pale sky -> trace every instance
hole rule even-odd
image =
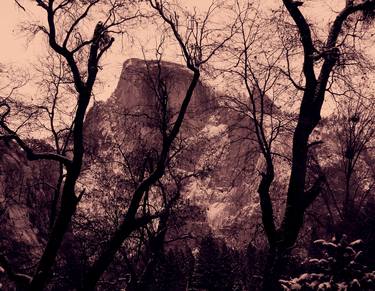
[[[30,42],[26,38],[19,30],[19,25],[23,22],[35,19],[39,20],[46,18],[41,9],[35,5],[34,1],[20,1],[26,9],[26,12],[19,8],[13,0],[0,0],[0,33],[2,41],[0,47],[0,63],[13,66],[17,68],[32,70],[33,64],[37,62],[39,56],[43,56],[44,49],[41,36],[37,37]],[[127,59],[133,57],[143,58],[142,50],[139,48],[139,40],[135,40],[135,44],[138,46],[137,49],[126,46],[126,40],[122,42],[119,36],[110,51],[103,60],[104,69],[101,73],[101,79],[105,81],[104,91],[100,93],[98,98],[103,99],[108,98],[113,91],[116,85],[120,74],[123,62]],[[155,47],[156,41],[154,33],[147,30],[138,35],[142,35],[142,42],[144,46],[148,46]],[[208,8],[211,2],[206,0],[189,0],[182,3],[189,7],[196,7],[200,10],[204,10]]]
[[[43,55],[43,47],[41,44],[41,37],[37,37],[31,43],[27,43],[24,35],[20,34],[17,26],[24,21],[35,19],[43,19],[44,14],[40,14],[41,9],[37,7],[32,1],[24,1],[26,12],[17,7],[13,0],[0,0],[0,33],[2,41],[0,48],[0,63],[4,64],[8,64],[25,69],[32,69],[32,64],[36,62],[39,56]],[[100,77],[106,82],[103,90],[99,95],[100,100],[108,98],[116,86],[123,62],[128,58],[133,57],[142,57],[142,52],[139,48],[133,49],[127,46],[123,47],[124,42],[117,39],[113,47],[104,60],[104,69]],[[305,1],[303,9],[315,22],[320,22],[324,27],[331,20],[334,14],[333,9],[340,9],[344,4],[345,0],[326,1],[316,0]],[[197,7],[198,11],[207,9],[212,0],[186,0],[180,2],[189,7]],[[153,31],[146,31],[142,40],[143,43],[147,39],[145,46],[155,47],[156,39]],[[269,10],[270,8],[278,5],[282,1],[275,1],[267,0],[260,2],[262,6]]]

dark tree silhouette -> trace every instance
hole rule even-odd
[[[162,144],[155,166],[147,177],[145,177],[137,186],[132,196],[131,201],[123,218],[121,223],[101,253],[88,271],[83,282],[83,290],[93,290],[97,282],[113,260],[116,254],[124,242],[134,230],[147,223],[155,217],[151,216],[143,216],[139,218],[137,214],[140,208],[142,200],[151,187],[152,187],[162,178],[166,171],[168,165],[171,148],[180,131],[194,91],[199,81],[201,71],[201,67],[209,61],[217,51],[223,47],[225,43],[229,41],[234,33],[233,26],[229,28],[224,37],[220,36],[213,41],[211,38],[207,37],[207,33],[210,29],[210,21],[211,15],[216,6],[212,4],[205,16],[202,23],[194,22],[195,27],[191,31],[188,26],[185,37],[182,35],[178,20],[180,11],[180,7],[172,5],[166,1],[150,1],[148,3],[165,25],[167,26],[182,52],[187,67],[191,72],[191,78],[189,84],[182,101],[179,106],[178,112],[176,118],[170,126],[167,113],[168,105],[168,94],[166,86],[159,79],[155,87],[160,101],[159,106],[161,106],[161,124],[160,128],[162,135]],[[199,32],[195,33],[196,28]]]
[[[76,183],[80,175],[84,156],[83,127],[85,115],[91,99],[102,56],[107,52],[114,42],[114,38],[109,36],[109,32],[112,28],[119,27],[130,18],[114,18],[114,12],[120,3],[110,4],[102,8],[108,12],[103,14],[103,21],[97,22],[90,36],[86,37],[83,32],[79,33],[80,25],[87,20],[89,12],[99,5],[99,1],[79,2],[67,0],[63,1],[49,1],[37,0],[33,2],[39,6],[46,16],[46,26],[31,23],[25,28],[34,33],[40,32],[45,35],[49,46],[65,63],[73,84],[73,93],[76,97],[76,109],[73,117],[71,135],[72,151],[69,155],[65,152],[36,152],[27,143],[8,123],[7,118],[11,111],[11,106],[5,101],[0,106],[5,109],[1,117],[1,127],[4,133],[3,139],[13,139],[24,152],[29,160],[51,160],[61,163],[66,171],[61,189],[60,204],[58,215],[54,210],[54,220],[47,244],[39,261],[33,276],[22,276],[23,280],[16,282],[24,288],[31,290],[42,290],[46,285],[51,275],[51,270],[63,240],[79,202],[85,191],[77,191]]]
[[[239,17],[239,32],[235,48],[229,52],[231,58],[235,58],[235,65],[226,71],[240,78],[246,89],[247,99],[236,98],[229,101],[233,109],[248,117],[265,164],[262,170],[258,191],[264,229],[269,243],[269,254],[263,278],[263,290],[276,290],[280,288],[277,279],[282,270],[285,259],[295,244],[303,224],[305,211],[320,193],[325,179],[323,174],[308,179],[309,153],[316,144],[311,142],[310,136],[321,119],[321,112],[326,92],[331,92],[337,89],[336,78],[332,77],[340,73],[352,57],[353,53],[348,53],[347,37],[351,35],[350,28],[359,29],[357,24],[369,18],[375,7],[374,1],[346,1],[346,5],[338,14],[330,26],[325,41],[321,41],[302,12],[303,2],[284,0],[281,14],[284,18],[280,22],[286,21],[286,25],[275,31],[259,19],[262,14],[251,5],[242,5],[237,1],[237,9]],[[275,140],[283,136],[284,130],[292,132],[290,171],[286,192],[286,204],[284,214],[275,209],[275,202],[271,199],[276,172],[274,158],[281,155],[274,150]],[[295,89],[292,94],[301,93],[301,99],[296,117],[279,116],[273,99],[267,97],[268,91],[274,96],[291,94],[291,90],[279,84],[284,76]],[[300,79],[295,79],[295,65],[301,62]],[[269,44],[266,48],[257,46],[258,38]],[[280,35],[281,45],[276,43],[272,32]],[[296,47],[303,50],[301,54],[292,49]],[[279,226],[277,219],[279,212],[282,217]],[[293,23],[288,21],[285,12],[292,19]],[[291,57],[298,55],[298,60]],[[271,29],[267,31],[263,26]],[[361,54],[357,54],[359,60]]]

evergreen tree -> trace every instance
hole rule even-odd
[[[190,291],[200,290],[217,291],[222,291],[232,290],[234,285],[233,268],[233,261],[232,259],[233,255],[230,249],[224,244],[216,241],[210,233],[209,235],[203,238],[200,244],[199,250],[197,251],[194,269],[189,288]]]

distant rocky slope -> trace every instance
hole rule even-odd
[[[83,263],[75,261],[78,257],[87,263],[101,245],[113,232],[129,202],[129,194],[136,183],[135,177],[141,173],[145,160],[150,168],[160,152],[161,140],[159,105],[155,96],[157,76],[164,81],[169,93],[168,112],[170,125],[174,122],[191,77],[190,71],[180,65],[168,62],[146,61],[138,59],[130,59],[124,63],[120,79],[116,89],[107,101],[95,103],[88,113],[85,122],[85,146],[86,152],[83,170],[77,187],[82,187],[86,190],[73,221],[72,231],[68,233],[60,254],[70,267],[69,276],[78,276]],[[244,249],[250,242],[266,240],[264,235],[258,235],[262,230],[262,225],[257,190],[260,172],[264,166],[251,125],[250,117],[226,106],[215,89],[200,81],[193,95],[183,126],[172,150],[171,166],[175,174],[190,176],[183,184],[181,202],[176,211],[177,215],[172,218],[169,236],[190,234],[198,240],[210,232],[224,240],[231,246]],[[50,207],[58,172],[57,163],[44,161],[28,161],[23,151],[14,142],[1,140],[0,145],[0,243],[1,255],[7,256],[16,269],[32,267],[40,256],[48,236]],[[310,142],[317,142],[314,148],[321,167],[327,174],[334,193],[322,193],[307,213],[319,218],[324,225],[328,219],[326,207],[328,194],[340,202],[343,190],[343,173],[338,170],[342,167],[341,154],[333,124],[334,120],[323,120],[311,136]],[[291,131],[276,144],[273,150],[281,155],[275,155],[276,177],[271,190],[271,198],[275,204],[274,213],[276,218],[281,217],[285,200],[285,190],[289,176]],[[360,191],[366,192],[368,185],[374,186],[373,145],[361,156],[360,167],[367,176]],[[51,150],[46,142],[33,140],[29,144],[44,151]],[[315,219],[306,219],[304,231],[310,232],[314,227]],[[363,209],[373,209],[374,197],[367,197],[369,206],[364,205]],[[304,235],[302,244],[310,239],[310,235]],[[192,236],[184,236],[188,239],[177,242],[185,244]],[[9,288],[5,280],[2,288]],[[86,237],[90,244],[86,246]],[[286,116],[291,120],[296,117]]]
[[[259,173],[264,165],[260,156],[250,116],[234,110],[228,109],[215,89],[200,81],[195,91],[177,143],[182,149],[173,164],[179,171],[189,173],[204,169],[204,174],[193,176],[184,187],[182,199],[201,208],[205,217],[200,223],[214,232],[216,236],[220,236],[233,246],[242,247],[248,244],[251,235],[255,234],[262,225],[259,210],[257,187],[259,180]],[[157,155],[160,148],[161,138],[158,122],[158,105],[154,90],[157,76],[164,80],[169,92],[169,105],[171,120],[173,122],[190,81],[191,73],[181,65],[165,62],[146,61],[138,59],[130,59],[124,63],[120,79],[112,96],[105,102],[96,103],[86,117],[86,132],[88,152],[106,161],[113,159],[115,148],[121,148],[124,154],[135,164],[148,155]],[[288,182],[290,164],[286,157],[291,155],[291,131],[287,129],[274,145],[275,165],[276,177],[271,190],[271,198],[277,206],[274,215],[281,218],[285,199],[285,193]],[[319,159],[323,170],[336,169],[340,164],[337,136],[334,134],[332,122],[328,119],[321,122],[311,137],[310,142],[323,141],[323,145],[317,145]],[[295,117],[281,111],[275,107],[273,113],[291,121],[291,127]],[[94,172],[93,163],[87,162],[89,172]],[[117,172],[115,166],[108,171]],[[272,102],[267,99],[266,108]],[[340,181],[336,181],[337,185],[340,189]],[[317,208],[321,206],[318,201]]]
[[[184,187],[183,199],[201,207],[206,214],[209,227],[218,235],[223,236],[237,243],[248,239],[243,236],[249,223],[243,223],[249,220],[257,207],[256,183],[253,182],[257,177],[248,173],[253,173],[259,158],[253,136],[248,129],[250,120],[243,116],[220,106],[214,89],[200,82],[195,90],[178,142],[183,148],[177,160],[179,170],[189,173],[198,169],[205,169],[206,174],[189,180],[189,184]],[[96,103],[87,115],[86,123],[87,150],[94,156],[101,156],[104,160],[112,158],[117,145],[134,161],[143,159],[146,153],[157,152],[160,147],[161,136],[158,127],[157,101],[152,87],[158,74],[166,83],[169,93],[169,106],[172,123],[178,110],[191,78],[191,73],[180,65],[162,61],[160,73],[156,62],[137,59],[130,59],[124,63],[122,73],[116,89],[108,101]],[[95,172],[93,164],[87,163],[90,173]],[[92,178],[86,177],[92,182]]]
[[[252,131],[249,117],[224,107],[215,89],[200,81],[195,91],[182,129],[173,151],[179,151],[172,163],[173,167],[181,173],[191,174],[197,172],[184,184],[182,198],[184,203],[200,209],[192,211],[191,215],[182,214],[189,225],[185,228],[190,231],[197,229],[206,232],[211,230],[232,245],[243,248],[249,241],[249,235],[253,234],[261,223],[258,202],[257,188],[260,171],[263,165]],[[88,113],[85,122],[86,163],[80,182],[87,190],[83,202],[90,202],[82,209],[96,219],[105,214],[103,208],[106,204],[115,206],[110,188],[119,195],[116,207],[128,201],[122,190],[132,183],[131,178],[123,174],[120,167],[124,167],[124,156],[135,174],[141,166],[137,164],[146,157],[155,158],[160,148],[161,138],[158,122],[158,103],[155,96],[156,75],[164,80],[169,92],[169,113],[172,124],[191,78],[190,71],[180,65],[168,62],[161,62],[160,68],[157,62],[131,59],[124,63],[120,79],[114,92],[107,101],[95,103]],[[14,237],[13,241],[24,245],[20,249],[35,252],[39,250],[47,231],[48,212],[47,207],[52,195],[51,187],[55,178],[49,162],[28,162],[22,151],[11,145],[0,143],[0,188],[1,224],[2,234]],[[329,125],[323,122],[313,135],[312,140],[325,140],[320,156],[323,166],[335,167],[339,162],[337,155],[324,156],[337,146]],[[282,204],[282,198],[276,193],[282,193],[288,177],[287,165],[288,161],[278,158],[276,168],[276,177],[272,199]],[[284,153],[289,151],[288,143],[277,145],[276,150]],[[111,230],[107,226],[108,235]]]
[[[31,162],[26,159],[24,152],[17,147],[13,142],[8,142],[0,141],[0,245],[1,255],[5,255],[15,268],[34,265],[35,261],[33,261],[41,255],[42,247],[48,234],[49,208],[54,190],[52,186],[57,176],[57,169],[54,162],[38,161]],[[40,141],[31,141],[36,146],[41,146],[46,147],[46,144]]]

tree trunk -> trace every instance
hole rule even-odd
[[[282,272],[285,267],[285,260],[287,256],[286,252],[276,247],[269,250],[266,260],[265,268],[263,274],[263,278],[262,291],[277,291],[282,290],[281,286],[279,282],[279,279],[282,274]]]
[[[39,263],[37,270],[29,287],[29,290],[34,291],[43,290],[47,283],[56,257],[61,245],[65,235],[69,227],[71,220],[76,208],[76,201],[72,200],[67,207],[66,205],[62,210],[60,214],[57,219],[54,227],[52,231],[46,247],[42,257]]]
[[[103,274],[112,261],[116,254],[118,250],[121,246],[126,238],[131,234],[134,228],[132,225],[132,222],[126,221],[128,222],[123,223],[109,242],[107,247],[103,253],[99,258],[94,264],[85,277],[83,283],[82,290],[88,291],[95,290],[95,287],[102,274]]]

